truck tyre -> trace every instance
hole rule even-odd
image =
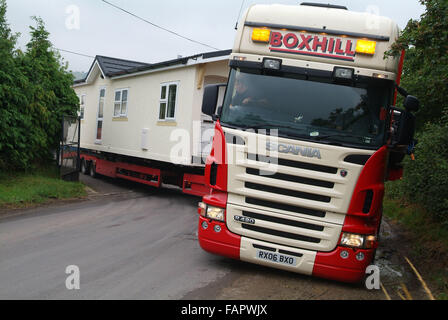
[[[80,170],[83,174],[87,175],[89,172],[86,160],[83,158],[82,157],[81,163]]]
[[[89,168],[90,166],[89,170],[90,168],[89,172],[91,177],[93,178],[97,177],[96,169],[95,166],[94,162],[91,162]]]

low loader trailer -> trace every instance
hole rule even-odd
[[[149,161],[132,157],[127,157],[122,155],[102,153],[97,153],[87,149],[81,149],[80,158],[80,169],[82,173],[95,177],[99,174],[113,178],[119,178],[132,181],[154,187],[160,188],[164,184],[175,186],[181,188],[183,193],[198,196],[209,194],[209,188],[205,181],[204,170],[199,168],[193,168],[186,166],[180,166],[162,162],[153,161]]]

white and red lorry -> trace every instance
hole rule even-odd
[[[399,179],[402,174],[401,162],[406,152],[412,153],[414,116],[410,113],[418,108],[416,97],[406,96],[404,109],[393,108],[398,92],[406,92],[399,87],[403,58],[384,57],[399,35],[399,27],[388,18],[350,11],[340,6],[304,3],[297,6],[275,5],[254,5],[247,10],[239,23],[229,65],[230,72],[223,104],[215,113],[219,84],[205,87],[202,110],[216,119],[215,133],[211,152],[206,161],[205,175],[210,191],[199,204],[198,236],[201,247],[208,252],[245,261],[304,274],[347,282],[357,282],[364,278],[367,266],[371,264],[378,246],[385,181]]]

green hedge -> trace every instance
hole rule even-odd
[[[401,86],[411,94],[419,98],[421,105],[420,109],[416,114],[419,145],[416,149],[416,161],[411,161],[408,156],[405,163],[405,172],[402,180],[388,185],[387,196],[400,200],[404,198],[409,202],[419,204],[432,214],[448,228],[448,106],[447,102],[448,92],[448,0],[418,0],[425,8],[425,13],[417,20],[411,19],[388,54],[399,56],[402,50],[406,50]]]
[[[436,124],[432,123],[428,123],[421,132],[417,135],[418,143],[415,154],[415,161],[410,160],[409,158],[405,160],[405,169],[404,176],[401,182],[396,185],[396,190],[403,195],[409,200],[415,203],[421,204],[439,220],[448,227],[448,112],[446,112],[441,122]]]
[[[16,48],[19,35],[12,32],[6,18],[7,6],[5,0],[0,0],[0,171],[30,170],[38,164],[50,162],[53,158],[53,151],[58,148],[60,135],[62,115],[76,115],[79,107],[79,101],[75,92],[71,87],[73,83],[73,76],[67,71],[68,66],[53,48],[49,40],[49,35],[41,18],[33,17],[36,26],[30,26],[30,39],[24,52]]]

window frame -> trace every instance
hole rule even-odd
[[[121,88],[119,89],[115,89],[114,92],[113,111],[113,118],[126,118],[128,114],[129,104],[129,88]],[[122,113],[123,109],[123,92],[126,91],[127,91],[126,108],[126,112],[124,113]],[[115,114],[115,104],[118,103],[120,104],[120,110],[118,115]],[[118,101],[116,100],[116,96],[117,92],[120,92],[120,100]]]
[[[102,144],[103,130],[104,126],[104,115],[106,103],[107,87],[102,85],[99,89],[99,96],[97,109],[96,122],[95,140],[95,144]],[[102,117],[99,117],[100,106],[101,102],[102,98],[103,99],[103,103],[102,108],[103,106],[102,113]],[[101,132],[99,140],[98,138],[98,131],[99,125],[98,125],[101,120]],[[104,97],[101,97],[101,91],[103,91],[104,89]]]
[[[159,97],[158,119],[158,121],[175,121],[176,119],[179,90],[180,85],[180,81],[171,81],[169,82],[165,82],[160,84]],[[174,103],[174,113],[173,117],[168,117],[167,114],[169,103],[169,88],[172,84],[176,86],[176,95]],[[165,108],[165,116],[164,118],[160,118],[161,111],[161,107],[162,103],[165,103],[166,107]],[[166,88],[166,95],[164,99],[162,99],[162,91],[165,86]]]
[[[79,116],[81,120],[84,120],[85,118],[85,107],[86,103],[85,102],[86,98],[86,94],[80,94],[79,96],[78,94],[80,108],[79,109]]]

